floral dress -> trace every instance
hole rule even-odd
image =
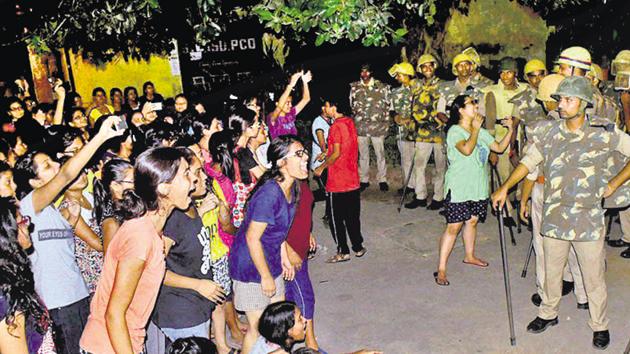
[[[90,293],[91,295],[96,291],[96,287],[100,276],[103,263],[103,253],[93,249],[84,241],[75,235],[75,255],[78,266],[84,279]],[[102,245],[102,234],[101,229],[93,215],[92,209],[81,208],[80,214],[83,219],[99,238]],[[84,190],[83,197],[92,205],[94,205],[93,196],[88,192]],[[67,201],[65,200],[61,203],[60,208],[67,207]]]

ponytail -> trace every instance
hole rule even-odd
[[[115,209],[116,215],[120,217],[123,220],[128,220],[141,217],[145,215],[147,211],[147,206],[143,200],[136,194],[134,190],[125,190],[123,193],[123,200],[116,202],[117,206]]]

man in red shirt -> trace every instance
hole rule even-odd
[[[357,131],[353,119],[343,114],[338,108],[338,104],[328,100],[323,106],[323,115],[333,121],[328,137],[328,148],[326,160],[314,171],[315,175],[320,176],[324,170],[328,167],[328,178],[326,184],[326,189],[329,194],[331,208],[331,232],[337,245],[337,254],[328,259],[328,263],[344,262],[350,260],[350,252],[347,241],[348,235],[352,245],[352,249],[357,257],[362,257],[367,251],[363,244],[360,221],[360,200],[358,164],[358,142]]]

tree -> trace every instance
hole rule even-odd
[[[280,65],[289,53],[289,47],[308,44],[319,45],[344,41],[359,41],[365,46],[404,45],[403,54],[412,58],[425,52],[440,54],[446,22],[455,11],[465,13],[471,0],[256,0],[223,3],[219,0],[48,0],[22,0],[19,5],[28,10],[23,12],[18,29],[12,37],[17,41],[23,41],[39,51],[47,51],[51,48],[67,48],[82,52],[98,60],[105,60],[120,52],[126,58],[146,58],[152,53],[166,54],[172,47],[171,39],[177,39],[181,48],[194,48],[195,44],[202,47],[222,33],[227,23],[248,16],[256,17],[267,30],[263,35],[264,47]],[[532,8],[543,16],[552,18],[568,8],[574,14],[591,9],[595,5],[605,4],[606,0],[517,0],[522,4]],[[607,6],[608,11],[590,21],[593,25],[607,19],[604,15],[621,15]],[[609,37],[621,37],[620,33],[611,31]],[[569,29],[561,22],[558,29]],[[626,0],[607,0],[620,4]]]

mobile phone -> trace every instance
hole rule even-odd
[[[153,111],[158,111],[163,109],[163,107],[162,102],[154,102],[156,103],[151,103],[151,107]]]
[[[128,129],[128,125],[124,116],[118,116],[120,119],[121,120],[117,123],[116,123],[114,127],[116,131],[123,131],[127,129]]]

